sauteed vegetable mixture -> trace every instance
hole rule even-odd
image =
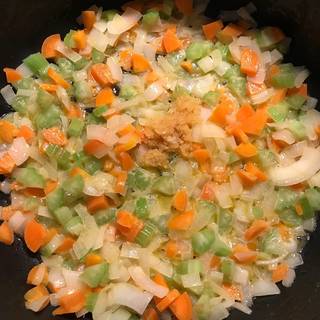
[[[1,184],[2,192],[11,193],[12,204],[1,209],[0,241],[9,245],[14,242],[14,232],[23,238],[29,250],[40,255],[42,262],[30,271],[27,278],[30,289],[24,296],[26,308],[38,312],[50,304],[55,307],[53,315],[75,313],[79,317],[91,311],[95,320],[225,319],[233,307],[250,315],[253,297],[280,294],[279,283],[290,287],[295,277],[295,268],[303,263],[300,253],[304,240],[315,227],[315,211],[320,209],[320,113],[315,110],[317,100],[309,96],[305,81],[309,74],[305,68],[282,62],[291,40],[277,27],[269,26],[258,29],[253,17],[255,7],[251,4],[236,11],[224,11],[214,22],[203,15],[205,4],[197,5],[190,0],[129,2],[119,11],[93,7],[81,13],[79,30],[72,30],[64,36],[55,33],[44,40],[41,51],[26,57],[17,69],[4,68],[8,84],[0,92],[14,111],[0,119],[0,173],[6,177]]]

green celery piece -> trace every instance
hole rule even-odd
[[[59,237],[57,234],[50,242],[41,248],[40,252],[42,256],[49,257],[52,255],[57,248],[55,242],[56,237]]]
[[[47,195],[46,200],[47,205],[50,212],[54,212],[57,209],[63,206],[64,202],[64,192],[62,188],[59,187]]]
[[[208,251],[213,243],[215,239],[215,235],[213,231],[208,228],[205,228],[192,236],[192,246],[194,251],[197,255],[201,255]]]
[[[15,83],[14,82],[14,87],[17,89],[25,89],[30,90],[35,89],[35,80],[34,82],[33,78],[22,78],[22,79]]]
[[[92,61],[94,64],[101,63],[105,60],[105,54],[102,52],[94,48],[92,50]]]
[[[228,60],[228,58],[230,55],[229,47],[221,42],[219,41],[217,41],[214,46],[214,49],[218,49],[220,52],[222,56],[222,58],[224,61]],[[239,70],[239,74],[238,75],[242,74],[240,72],[240,68]]]
[[[26,167],[28,168],[18,168],[15,172],[14,176],[17,182],[18,182],[24,186],[30,188],[44,188],[45,186],[45,180],[42,175],[39,174],[36,169],[31,167]]]
[[[162,177],[158,177],[153,184],[152,188],[154,192],[156,192],[160,193],[164,195],[170,196],[175,194],[176,190],[176,185],[173,177],[171,176],[160,176]]]
[[[215,234],[215,239],[213,243],[211,248],[213,253],[218,256],[223,257],[229,256],[231,254],[231,250],[229,246],[223,241],[221,239],[217,231]]]
[[[312,208],[317,211],[320,210],[320,193],[319,189],[315,188],[310,188],[306,190],[304,195],[308,200]]]
[[[69,233],[76,236],[79,236],[83,228],[83,226],[81,218],[78,216],[73,216],[64,226],[65,230]]]
[[[64,192],[64,199],[66,204],[68,205],[73,203],[82,198],[83,194],[84,182],[83,176],[77,175],[76,176],[69,178],[62,183],[62,188]]]
[[[162,215],[160,216],[152,219],[152,220],[157,226],[160,232],[163,233],[167,233],[167,226],[169,218],[169,215]]]
[[[55,100],[56,100],[54,96],[49,93],[45,91],[40,88],[39,89],[37,95],[37,100],[36,100],[38,104],[42,109],[46,109],[50,107],[50,106],[54,104]]]
[[[208,225],[212,220],[216,220],[216,217],[218,210],[217,206],[215,204],[205,200],[201,200],[196,202],[196,213],[195,218],[190,228],[193,233],[199,231]]]
[[[27,115],[28,111],[27,109],[28,105],[29,98],[28,97],[20,96],[16,96],[11,104],[12,108],[21,115],[23,116]]]
[[[114,16],[119,13],[117,12],[119,11],[112,9],[104,11],[103,10],[101,17],[104,20],[108,22],[109,21],[113,20]]]
[[[213,49],[214,48],[212,42],[208,41],[198,41],[190,44],[188,48],[186,50],[186,58],[189,60],[193,61],[198,60],[208,55]]]
[[[286,101],[283,101],[273,106],[268,108],[268,113],[271,118],[276,122],[284,122],[287,117],[290,106]]]
[[[88,156],[85,160],[83,166],[83,167],[88,173],[92,175],[98,171],[102,169],[103,165],[101,160],[94,158],[96,157]]]
[[[269,49],[274,47],[278,42],[277,38],[275,38],[274,34],[273,27],[265,27],[257,33],[257,37],[256,38],[258,44],[260,48],[265,49]]]
[[[27,58],[26,57],[23,61],[26,66],[35,74],[39,75],[40,76],[44,74],[49,65],[48,61],[47,61],[41,53],[30,54]]]
[[[202,98],[204,103],[211,107],[213,107],[218,103],[220,95],[220,93],[216,91],[209,91],[209,92],[205,94],[203,98]]]
[[[228,283],[232,283],[233,276],[235,267],[235,262],[230,259],[223,259],[222,263],[221,261],[220,271],[223,273],[224,277],[224,282]]]
[[[260,151],[259,149],[258,158],[260,163],[263,168],[268,168],[272,166],[276,163],[275,158],[275,156],[272,151],[271,151],[267,149],[261,149]]]
[[[246,78],[242,77],[233,77],[229,79],[227,84],[230,89],[235,95],[239,97],[242,97],[246,96],[246,85],[247,81]]]
[[[57,220],[61,225],[65,226],[73,217],[74,213],[70,208],[66,207],[61,207],[54,211],[54,215]]]
[[[45,110],[44,110],[38,114],[35,118],[35,124],[38,130],[39,130],[52,127],[59,124],[61,120],[60,118],[61,112],[61,111],[58,106],[57,106],[53,104]]]
[[[286,98],[286,102],[290,105],[290,107],[296,110],[298,110],[302,107],[306,100],[306,97],[299,94],[295,94]]]
[[[218,222],[219,232],[224,233],[231,231],[232,227],[233,219],[233,217],[230,211],[225,209],[220,209],[219,211],[218,218]]]
[[[87,81],[82,80],[74,83],[74,90],[75,97],[78,102],[87,102],[91,100],[92,98],[92,91]]]
[[[296,214],[295,210],[291,209],[286,209],[286,210],[279,212],[278,213],[280,220],[286,225],[290,227],[297,227],[303,224],[303,219],[299,216]]]
[[[98,293],[94,292],[90,293],[89,293],[86,298],[85,306],[86,310],[90,311],[88,312],[93,312],[94,308],[98,298]]]
[[[81,119],[76,118],[72,119],[68,128],[67,133],[69,137],[80,137],[83,131],[85,124],[83,120]]]
[[[39,198],[35,198],[29,197],[27,198],[26,198],[24,202],[23,207],[25,211],[34,211],[39,207],[40,203],[38,199]]]
[[[73,78],[74,66],[72,62],[65,58],[58,58],[56,63],[57,63],[60,72],[64,79],[69,80],[70,80]]]
[[[72,49],[75,48],[76,48],[76,43],[73,37],[76,31],[74,30],[70,30],[65,36],[63,42],[64,40],[64,43],[67,47]]]
[[[240,160],[240,158],[236,153],[232,152],[229,153],[229,157],[228,164],[230,165]]]
[[[171,99],[175,101],[178,98],[182,96],[189,95],[189,91],[185,88],[179,85],[176,85],[176,86],[173,92],[171,97],[173,98]]]
[[[141,197],[136,200],[135,205],[134,213],[137,217],[141,219],[145,219],[148,218],[149,214],[150,214],[148,206],[148,202],[146,198],[145,197]]]
[[[272,255],[280,255],[284,253],[286,249],[285,248],[279,232],[277,228],[273,228],[262,237],[259,242],[259,250],[263,252]]]
[[[83,273],[81,274],[80,279],[91,288],[95,288],[98,287],[101,282],[105,279],[108,274],[109,266],[107,263],[102,263],[93,266],[87,267]]]
[[[97,117],[99,117],[103,116],[103,115],[108,109],[108,107],[106,106],[101,106],[99,107],[98,107],[93,110],[93,114]]]
[[[176,271],[179,275],[183,275],[188,274],[188,261],[181,261],[176,267]]]
[[[116,211],[118,211],[114,208],[107,208],[109,209],[99,211],[93,215],[98,226],[101,226],[115,221],[116,217]]]
[[[289,121],[289,129],[297,139],[304,139],[306,136],[306,129],[302,122],[299,121],[294,119]]]
[[[295,87],[295,83],[296,73],[294,67],[290,64],[286,64],[284,65],[280,65],[280,69],[279,73],[278,73],[271,78],[271,82],[274,87],[279,88],[293,88]]]
[[[56,160],[59,168],[63,170],[66,170],[70,168],[71,155],[68,151],[61,147],[57,145],[49,144],[45,150],[46,155],[51,159],[51,158]]]
[[[127,184],[129,188],[131,188],[135,190],[139,190],[144,191],[150,184],[150,178],[145,174],[145,170],[139,169],[135,169],[137,170],[131,171],[128,175]]]
[[[147,13],[143,15],[142,21],[142,25],[147,29],[151,29],[152,27],[156,25],[160,18],[159,13],[160,12],[151,10],[147,12]]]
[[[285,209],[292,208],[295,204],[298,199],[298,194],[294,191],[290,189],[286,188],[281,188],[277,193],[277,197],[275,206],[275,210],[277,211],[281,211]]]
[[[310,203],[307,197],[303,196],[300,200],[299,202],[303,210],[302,218],[306,220],[313,218],[315,216],[315,212]]]
[[[143,247],[147,247],[151,242],[154,238],[157,233],[158,233],[158,229],[155,224],[150,221],[146,221],[148,222],[145,222],[143,229],[139,232],[135,240],[136,243]]]
[[[119,97],[124,99],[127,100],[131,99],[132,98],[138,94],[138,92],[133,86],[128,84],[125,84],[121,86]]]
[[[93,113],[87,113],[86,116],[85,120],[86,124],[86,125],[95,124],[101,124],[105,122],[106,121],[102,118],[104,117],[98,117]]]
[[[75,70],[78,70],[76,71],[84,69],[89,63],[90,61],[83,57],[78,61],[73,63]]]
[[[252,210],[252,214],[254,215],[255,219],[259,219],[263,218],[264,214],[263,210],[261,208],[257,207],[253,207]]]

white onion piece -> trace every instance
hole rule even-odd
[[[301,254],[297,253],[292,253],[294,254],[290,254],[286,259],[286,262],[290,268],[295,268],[301,265],[303,265],[303,260]]]
[[[7,85],[1,89],[0,92],[6,102],[10,105],[14,100],[16,96],[16,95],[11,86],[9,85]]]
[[[320,170],[318,173],[313,176],[313,177],[308,180],[308,183],[310,187],[320,187]]]
[[[62,288],[66,285],[64,276],[63,275],[60,268],[51,268],[49,271],[48,277],[48,281],[54,288],[58,289]]]
[[[283,59],[283,55],[276,49],[275,49],[270,52],[271,59],[270,63],[271,65],[276,63],[282,60]]]
[[[282,282],[282,285],[286,287],[291,287],[295,279],[296,275],[295,271],[293,269],[289,269],[287,274],[285,278]]]
[[[36,271],[33,279],[32,280],[32,285],[38,286],[39,285],[43,282],[47,268],[45,264],[43,263],[40,264],[36,266]]]
[[[303,222],[303,226],[304,230],[309,231],[307,232],[311,232],[315,231],[316,227],[317,223],[316,225],[316,220],[313,218],[306,220]]]
[[[23,137],[19,137],[14,139],[12,144],[8,152],[15,162],[17,166],[19,166],[25,162],[29,158],[30,152],[30,147]]]
[[[139,314],[142,315],[149,303],[153,297],[151,293],[144,292],[135,286],[127,283],[119,283],[112,286],[108,294],[109,305],[115,305],[113,304],[125,306],[135,311]]]
[[[117,132],[123,129],[130,124],[132,124],[135,120],[130,116],[126,114],[122,114],[120,115],[116,115],[109,119],[107,123],[107,128],[111,130],[112,131]]]
[[[306,129],[308,138],[312,141],[317,140],[318,138],[318,136],[316,132],[315,131],[316,128],[320,126],[320,112],[316,110],[312,109],[310,110],[308,110],[305,115],[302,116],[301,119]]]
[[[23,63],[15,69],[21,74],[23,78],[27,78],[32,76],[33,74],[33,72]]]
[[[233,203],[230,196],[230,186],[228,183],[224,183],[224,184],[214,186],[214,193],[217,200],[220,206],[225,209],[230,208],[233,206]]]
[[[184,288],[189,288],[198,287],[202,285],[202,280],[201,282],[200,274],[198,273],[191,273],[189,274],[181,275],[181,280]]]
[[[230,176],[230,195],[232,196],[236,196],[241,195],[243,191],[243,187],[240,179],[238,175],[236,174],[234,174]]]
[[[117,143],[118,139],[118,137],[111,130],[104,127],[100,125],[88,125],[87,128],[87,139],[90,140],[97,140],[105,144],[106,146],[111,147]]]
[[[231,44],[230,42],[229,49],[234,61],[239,64],[240,63],[241,55],[241,51],[240,46],[237,39],[236,40],[235,38]]]
[[[171,263],[167,262],[162,260],[156,256],[152,254],[151,253],[148,257],[148,263],[151,268],[160,273],[168,277],[172,277],[173,273],[173,267]],[[141,255],[140,258],[141,260]]]
[[[164,91],[164,89],[160,82],[159,83],[158,81],[153,83],[147,87],[144,93],[144,95],[147,101],[154,101],[158,99],[163,93]]]
[[[302,109],[307,110],[316,108],[316,107],[318,103],[318,99],[317,99],[313,97],[307,97],[307,101],[306,102],[303,106]]]
[[[108,226],[104,225],[100,227],[99,226],[99,230],[96,236],[96,241],[94,247],[93,245],[93,250],[97,250],[103,247],[104,242],[105,238],[106,227]]]
[[[30,97],[34,97],[36,93],[36,91],[28,89],[20,89],[20,87],[17,91],[17,94],[15,95],[19,96]]]
[[[246,314],[250,315],[252,312],[252,311],[249,307],[244,304],[236,302],[231,306],[234,308]]]
[[[225,138],[226,134],[224,130],[220,127],[212,123],[205,123],[194,126],[192,130],[192,138],[194,142],[201,142],[203,139],[208,138]]]
[[[85,184],[83,192],[87,195],[92,196],[101,196],[104,194],[109,193],[113,193],[114,191],[114,177],[108,173],[100,172],[96,174],[85,179]]]
[[[206,56],[198,61],[197,63],[200,68],[204,73],[208,73],[213,70],[216,66],[216,65],[212,58],[208,56]]]
[[[138,53],[143,54],[145,43],[146,45],[146,38],[147,34],[146,31],[142,30],[137,30],[136,33],[136,38],[134,44],[134,49],[133,47],[134,52]]]
[[[25,226],[28,220],[28,216],[22,214],[22,212],[18,211],[12,215],[9,220],[9,225],[14,232],[20,235],[23,235]]]
[[[206,122],[210,117],[212,113],[212,110],[208,108],[204,108],[202,107],[200,111],[200,118],[204,121]]]
[[[73,73],[73,77],[74,81],[80,81],[87,80],[88,76],[87,70],[78,70],[80,71],[76,71]]]
[[[62,274],[65,280],[66,287],[67,287],[70,289],[77,290],[82,289],[84,288],[84,284],[80,279],[81,271],[75,271],[64,268],[62,270]]]
[[[65,107],[66,109],[70,109],[69,108],[71,104],[70,98],[67,92],[63,87],[59,86],[57,87],[56,93],[58,98],[62,103]]]
[[[291,165],[286,167],[279,166],[275,167],[269,169],[269,176],[275,185],[280,186],[288,186],[300,183],[311,178],[314,174],[320,170],[320,148],[315,149],[308,147],[306,147],[300,159]]]
[[[220,76],[222,76],[231,68],[231,64],[228,63],[224,61],[221,61],[217,66],[215,69],[215,72]]]
[[[5,181],[1,182],[0,187],[0,189],[3,193],[8,194],[11,192],[11,185],[9,181],[7,180],[3,180]]]
[[[141,19],[142,15],[141,13],[133,9],[134,8],[127,7],[125,11],[122,16],[121,16],[117,14],[113,19],[113,20],[108,23],[108,32],[115,35],[119,35],[129,30],[136,25],[139,20]]]
[[[143,54],[147,60],[151,62],[151,63],[155,62],[157,47],[151,44],[144,44],[143,53]]]
[[[120,256],[126,258],[135,259],[139,259],[139,251],[140,247],[138,245],[130,243],[124,243],[121,248]]]
[[[100,20],[96,21],[93,27],[103,33],[107,30],[108,26],[108,22],[104,20]]]
[[[295,85],[297,88],[301,86],[309,76],[310,74],[310,72],[308,70],[304,69],[300,71],[297,75],[295,79]]]
[[[256,105],[260,104],[267,101],[271,98],[274,93],[274,89],[272,88],[270,88],[263,91],[262,92],[252,96],[251,99],[253,104]],[[248,81],[254,82],[251,78],[250,81],[248,76]]]
[[[282,129],[284,130],[277,131],[272,134],[272,138],[275,140],[282,141],[290,145],[291,145],[295,142],[295,138],[291,132],[287,129]]]
[[[113,79],[119,82],[122,81],[123,77],[123,73],[121,68],[119,64],[113,57],[109,57],[107,60],[107,64],[109,68],[111,75]]]
[[[253,296],[263,296],[280,294],[280,291],[276,284],[275,284],[271,281],[260,279],[259,279],[253,283],[252,286],[252,292]]]
[[[266,76],[266,70],[264,65],[263,64],[259,64],[259,66],[258,71],[256,75],[252,77],[247,77],[248,81],[252,82],[256,84],[263,84],[265,80]],[[269,90],[271,90],[270,88]]]
[[[233,281],[242,285],[246,285],[248,282],[248,280],[249,274],[247,270],[238,266],[236,266],[234,272],[233,277]]]
[[[56,45],[56,47],[55,49],[60,53],[73,62],[77,62],[82,59],[82,56],[73,50],[69,48],[61,41]]]
[[[142,289],[151,293],[155,296],[161,298],[162,298],[168,294],[169,290],[169,289],[156,283],[147,276],[141,267],[137,266],[132,266],[128,268],[128,271],[131,277],[136,284]]]
[[[98,50],[104,53],[107,47],[110,42],[108,36],[99,30],[95,28],[93,28],[88,35],[87,40],[89,45]]]
[[[49,295],[42,297],[35,300],[30,301],[26,301],[25,304],[26,309],[30,310],[34,312],[38,312],[40,311],[48,305],[49,301]]]
[[[294,159],[301,156],[302,155],[304,150],[307,145],[307,143],[306,141],[302,141],[297,143],[296,143],[285,149],[280,155],[284,155],[284,157],[287,157],[291,159]]]

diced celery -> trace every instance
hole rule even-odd
[[[160,176],[162,177],[158,177],[153,184],[152,188],[154,192],[155,192],[162,193],[160,194],[171,196],[169,195],[174,195],[176,191],[176,185],[173,177],[171,176]]]
[[[35,124],[38,130],[39,130],[52,127],[60,123],[61,119],[60,120],[61,111],[58,106],[54,105],[51,105],[51,106],[39,113],[35,118]]]
[[[280,220],[286,225],[290,227],[297,227],[301,225],[302,225],[303,221],[301,217],[296,214],[295,210],[291,209],[287,209],[278,213]]]
[[[59,67],[60,72],[63,77],[63,78],[68,80],[72,79],[74,70],[74,66],[72,62],[65,58],[60,58],[57,60],[57,64]]]
[[[303,211],[302,215],[303,219],[307,220],[313,218],[315,216],[315,212],[310,203],[307,197],[303,196],[299,201],[300,204]]]
[[[216,91],[210,91],[204,95],[203,99],[204,103],[211,107],[213,107],[218,103],[220,95],[220,93]]]
[[[135,205],[134,213],[137,217],[141,219],[145,219],[148,218],[149,214],[150,214],[148,206],[148,202],[146,198],[145,197],[141,197],[136,200]]]
[[[74,83],[74,88],[75,92],[74,93],[76,98],[78,102],[86,102],[91,99],[92,99],[92,92],[91,88],[88,83],[89,82],[82,80],[84,81],[79,81]]]
[[[90,62],[86,58],[82,57],[79,61],[73,63],[75,70],[78,70],[76,71],[84,69]]]
[[[57,145],[49,144],[45,150],[46,155],[51,159],[55,159],[57,162],[59,168],[63,170],[68,170],[71,165],[70,160],[71,162],[71,156],[70,152],[61,147]]]
[[[280,66],[280,69],[278,73],[274,75],[271,79],[271,82],[274,87],[281,88],[291,88],[295,87],[295,84],[296,72],[294,68],[291,64],[284,64]]]
[[[268,113],[271,118],[276,122],[283,122],[287,117],[290,106],[286,101],[283,101],[273,106],[268,108]]]
[[[242,77],[242,73],[241,73],[239,65],[232,65],[232,67],[228,69],[228,71],[224,74],[223,78],[227,80],[229,80],[233,78],[235,78]]]
[[[158,230],[155,224],[150,221],[147,221],[144,225],[143,229],[139,232],[135,240],[135,242],[142,246],[143,247],[147,247],[151,242],[154,238],[158,232]]]
[[[47,195],[46,199],[46,203],[50,211],[53,212],[57,209],[63,206],[64,202],[64,192],[62,188],[59,187]]]
[[[100,106],[102,107],[98,107],[94,109],[93,113],[96,117],[100,117],[103,116],[104,113],[108,110],[107,106]]]
[[[246,85],[247,83],[246,78],[242,77],[233,77],[229,79],[227,84],[230,89],[232,92],[234,94],[239,97],[244,97],[246,94]]]
[[[202,229],[208,225],[211,221],[212,220],[216,220],[216,215],[218,211],[216,205],[208,201],[202,200],[196,202],[196,212],[197,213],[191,227],[192,232],[196,232]]]
[[[223,259],[221,263],[220,269],[224,276],[224,282],[229,283],[231,283],[232,282],[235,268],[235,262],[230,259]]]
[[[306,100],[306,97],[299,94],[295,94],[286,98],[287,103],[289,103],[290,107],[296,110],[298,110],[302,107]]]
[[[105,54],[102,52],[94,48],[92,50],[92,61],[94,64],[101,63],[105,60]]]
[[[101,282],[105,279],[106,275],[108,275],[109,265],[106,263],[103,263],[88,267],[87,267],[83,273],[81,274],[80,279],[91,288],[95,288],[98,287]]]
[[[86,310],[90,311],[88,312],[93,312],[94,308],[98,298],[98,293],[94,292],[89,293],[86,297],[86,301],[85,306]]]
[[[127,100],[131,99],[132,98],[138,94],[137,90],[131,85],[127,84],[125,84],[121,86],[119,97],[124,99]]]
[[[290,120],[289,123],[289,130],[292,132],[296,139],[304,139],[306,136],[306,129],[303,123],[297,120]]]
[[[266,27],[256,33],[256,39],[259,46],[263,49],[269,49],[273,47],[279,42],[277,38],[274,35],[274,28],[272,27]]]
[[[83,228],[83,226],[81,218],[79,216],[75,216],[69,220],[64,226],[65,230],[71,234],[74,235],[79,236]]]
[[[33,78],[24,78],[18,81],[19,82],[14,83],[15,88],[20,89],[24,89],[31,90],[35,88],[35,80],[34,82]]]
[[[116,215],[116,211],[118,211],[114,208],[108,208],[108,209],[96,212],[94,216],[96,222],[98,226],[101,226],[109,223],[115,221]]]
[[[65,226],[73,217],[74,213],[70,208],[66,207],[61,207],[54,211],[54,215],[57,220],[61,225]]]
[[[145,28],[149,29],[156,25],[160,18],[159,13],[158,11],[153,11],[151,10],[144,14],[142,19],[142,23]]]
[[[50,242],[43,247],[41,248],[40,252],[42,256],[49,257],[53,254],[62,243],[64,238],[64,236],[60,234],[56,235],[55,235]]]
[[[259,149],[258,158],[260,163],[263,168],[267,168],[272,166],[276,163],[275,161],[275,157],[272,151],[271,151],[267,149],[261,149],[260,151]]]
[[[104,117],[98,117],[93,113],[87,113],[86,116],[85,121],[87,125],[94,124],[101,124],[105,122],[106,121],[102,118]]]
[[[76,118],[72,119],[68,128],[67,132],[69,137],[80,137],[83,131],[85,125],[83,120],[81,119]]]
[[[140,320],[140,317],[134,314],[132,314],[129,319],[130,320]]]
[[[214,46],[214,48],[219,50],[221,54],[222,58],[225,61],[230,59],[228,59],[230,55],[229,47],[221,42],[219,41],[217,41]]]
[[[230,211],[224,209],[220,209],[219,211],[218,218],[218,222],[219,232],[224,233],[228,232],[232,229],[233,217]]]
[[[311,206],[314,210],[320,210],[320,191],[316,188],[310,188],[306,190],[304,195],[308,200]]]
[[[131,188],[135,190],[140,190],[142,191],[146,189],[150,184],[150,179],[146,173],[146,171],[141,169],[137,169],[133,171],[131,171],[128,175],[127,184],[129,188]]]
[[[176,86],[173,92],[171,97],[174,101],[178,98],[182,96],[189,95],[189,91],[185,88],[179,85],[176,85]]]
[[[192,246],[194,251],[197,255],[201,255],[208,251],[213,243],[215,239],[215,235],[213,231],[208,228],[205,228],[192,236]]]
[[[27,109],[29,99],[28,97],[20,96],[16,96],[11,104],[12,108],[21,115],[23,116],[27,114],[28,110]]]
[[[78,175],[69,178],[62,183],[62,188],[64,192],[64,199],[66,205],[71,204],[78,200],[83,196],[84,180],[82,176]]]
[[[17,182],[18,182],[24,186],[29,188],[44,188],[45,184],[45,180],[42,175],[38,173],[36,169],[31,167],[26,167],[28,168],[20,168],[16,170],[15,171],[14,176]]]
[[[103,11],[101,17],[103,20],[110,21],[113,19],[116,14],[118,14],[118,11],[113,9],[109,9],[111,10],[107,10]]]
[[[50,107],[54,104],[55,100],[56,100],[54,96],[47,92],[41,89],[39,89],[37,95],[37,100],[36,100],[38,104],[42,109],[46,109]]]
[[[235,152],[231,152],[229,153],[229,157],[228,164],[230,165],[240,160],[240,158]]]
[[[49,65],[48,61],[45,59],[41,53],[34,53],[36,54],[32,54],[23,60],[24,64],[34,73],[40,76],[44,74]]]
[[[39,198],[28,197],[24,202],[23,207],[25,211],[34,211],[39,207],[40,203],[38,199]]]
[[[264,214],[262,209],[258,207],[254,206],[252,209],[252,213],[256,219],[260,219],[264,217],[263,216]]]
[[[259,243],[259,247],[262,252],[273,255],[280,255],[284,253],[285,252],[285,248],[279,232],[277,228],[273,228],[262,237]]]
[[[63,40],[65,45],[69,48],[76,48],[76,43],[73,36],[74,36],[74,35],[76,31],[74,30],[70,30],[66,35]]]
[[[215,234],[215,238],[212,247],[212,251],[215,255],[223,257],[229,256],[231,254],[231,250],[229,246],[222,240],[217,231]]]
[[[277,193],[277,197],[275,206],[275,210],[277,211],[281,211],[285,209],[292,208],[295,204],[298,199],[298,195],[297,192],[287,188],[281,188]]]
[[[198,60],[208,55],[213,49],[214,48],[212,42],[208,41],[198,41],[190,44],[188,48],[186,50],[186,55],[187,59],[193,61]]]
[[[91,175],[102,169],[103,163],[102,165],[102,161],[92,156],[84,154],[84,152],[79,152],[81,153],[76,153],[74,154],[74,158],[75,166],[78,166],[82,168],[86,171]]]

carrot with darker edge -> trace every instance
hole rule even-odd
[[[189,229],[192,224],[194,217],[194,212],[192,211],[186,211],[175,216],[168,220],[168,228],[172,230],[177,230],[184,231]]]
[[[21,76],[20,72],[15,69],[9,68],[4,68],[3,71],[5,72],[6,78],[7,83],[11,83],[11,84],[15,83],[20,80],[22,79],[22,74]]]
[[[120,163],[123,170],[128,171],[132,170],[134,167],[135,163],[132,157],[131,157],[129,153],[125,152],[121,152],[118,156],[118,159]]]
[[[235,150],[235,151],[240,157],[245,158],[250,158],[256,155],[257,155],[258,151],[256,147],[253,144],[249,143],[242,143],[236,147]]]
[[[178,320],[191,320],[193,312],[192,311],[192,302],[190,296],[185,292],[179,296],[169,307],[172,312]]]
[[[114,82],[112,79],[110,71],[107,65],[102,63],[97,63],[99,64],[94,64],[91,68],[91,74],[94,79],[103,87],[107,86],[114,83]]]
[[[61,39],[60,34],[53,34],[46,38],[43,43],[41,48],[41,52],[44,57],[48,59],[55,58],[59,56],[59,54],[56,50],[57,45],[61,42]]]
[[[97,140],[88,140],[88,141],[84,146],[84,150],[86,154],[90,155],[94,155],[98,152],[105,149],[106,147],[103,143]]]
[[[251,225],[245,232],[244,236],[247,241],[251,241],[251,240],[256,238],[262,234],[268,229],[269,225],[265,220],[255,220]]]
[[[37,252],[44,243],[47,233],[47,231],[44,226],[37,222],[33,219],[33,220],[28,221],[25,227],[24,234],[24,239],[26,244],[30,251],[35,252]]]
[[[5,244],[7,245],[11,245],[14,241],[14,234],[8,223],[6,221],[2,223],[0,227],[0,242]]]
[[[184,212],[186,209],[188,201],[188,195],[186,191],[187,190],[182,189],[182,190],[177,191],[173,199],[173,204],[172,204],[175,209],[181,212]]]
[[[249,48],[246,48],[242,50],[241,55],[240,68],[241,72],[249,76],[254,76],[257,74],[259,66],[259,58],[257,53],[253,50]]]
[[[142,73],[147,71],[151,69],[150,65],[147,59],[142,56],[142,55],[136,53],[132,55],[132,68],[134,73]]]
[[[175,4],[178,10],[183,14],[187,16],[190,16],[192,14],[193,8],[193,1],[191,0],[175,0]]]
[[[289,269],[288,264],[284,263],[282,263],[278,265],[275,270],[273,270],[272,274],[272,278],[273,282],[277,283],[278,282],[283,281],[286,277],[288,273]]]
[[[181,49],[182,47],[182,43],[177,36],[176,33],[169,29],[165,32],[165,33],[163,37],[163,46],[165,49],[167,53],[171,53]]]
[[[102,195],[103,196],[89,197],[89,198],[86,203],[87,208],[90,213],[94,213],[100,210],[107,209],[109,206],[109,204],[106,196]]]
[[[67,143],[67,139],[64,133],[57,127],[51,127],[53,128],[49,128],[42,131],[42,135],[45,141],[49,142],[48,143],[60,146],[65,146]]]
[[[92,29],[96,21],[96,14],[95,12],[90,10],[85,10],[87,11],[83,11],[81,15],[82,22],[86,30],[89,31]]]
[[[223,29],[223,24],[221,20],[217,20],[217,21],[212,22],[208,24],[203,25],[202,28],[204,34],[207,40],[211,40],[211,41],[215,39],[217,32]]]
[[[97,107],[111,105],[115,98],[115,97],[111,88],[108,87],[101,90],[96,97],[96,105]]]
[[[159,301],[156,305],[157,309],[161,312],[162,312],[168,308],[180,295],[179,291],[177,289],[173,289],[171,290],[170,290],[166,297],[165,297]]]
[[[74,42],[75,40],[76,48],[80,50],[86,48],[87,44],[87,36],[84,30],[79,30],[75,32],[74,31],[73,38]]]
[[[6,152],[1,156],[0,161],[0,174],[7,174],[11,173],[14,169],[16,165],[15,162],[11,156],[8,152]]]
[[[47,72],[49,77],[58,85],[66,89],[70,88],[70,83],[64,79],[63,78],[63,77],[52,68],[49,67]]]
[[[29,143],[31,142],[35,135],[34,131],[29,127],[25,125],[22,125],[19,129],[18,134],[17,132],[17,137],[22,137]]]
[[[158,315],[156,311],[153,307],[148,307],[143,314],[142,319],[143,320],[157,320],[159,319]]]

